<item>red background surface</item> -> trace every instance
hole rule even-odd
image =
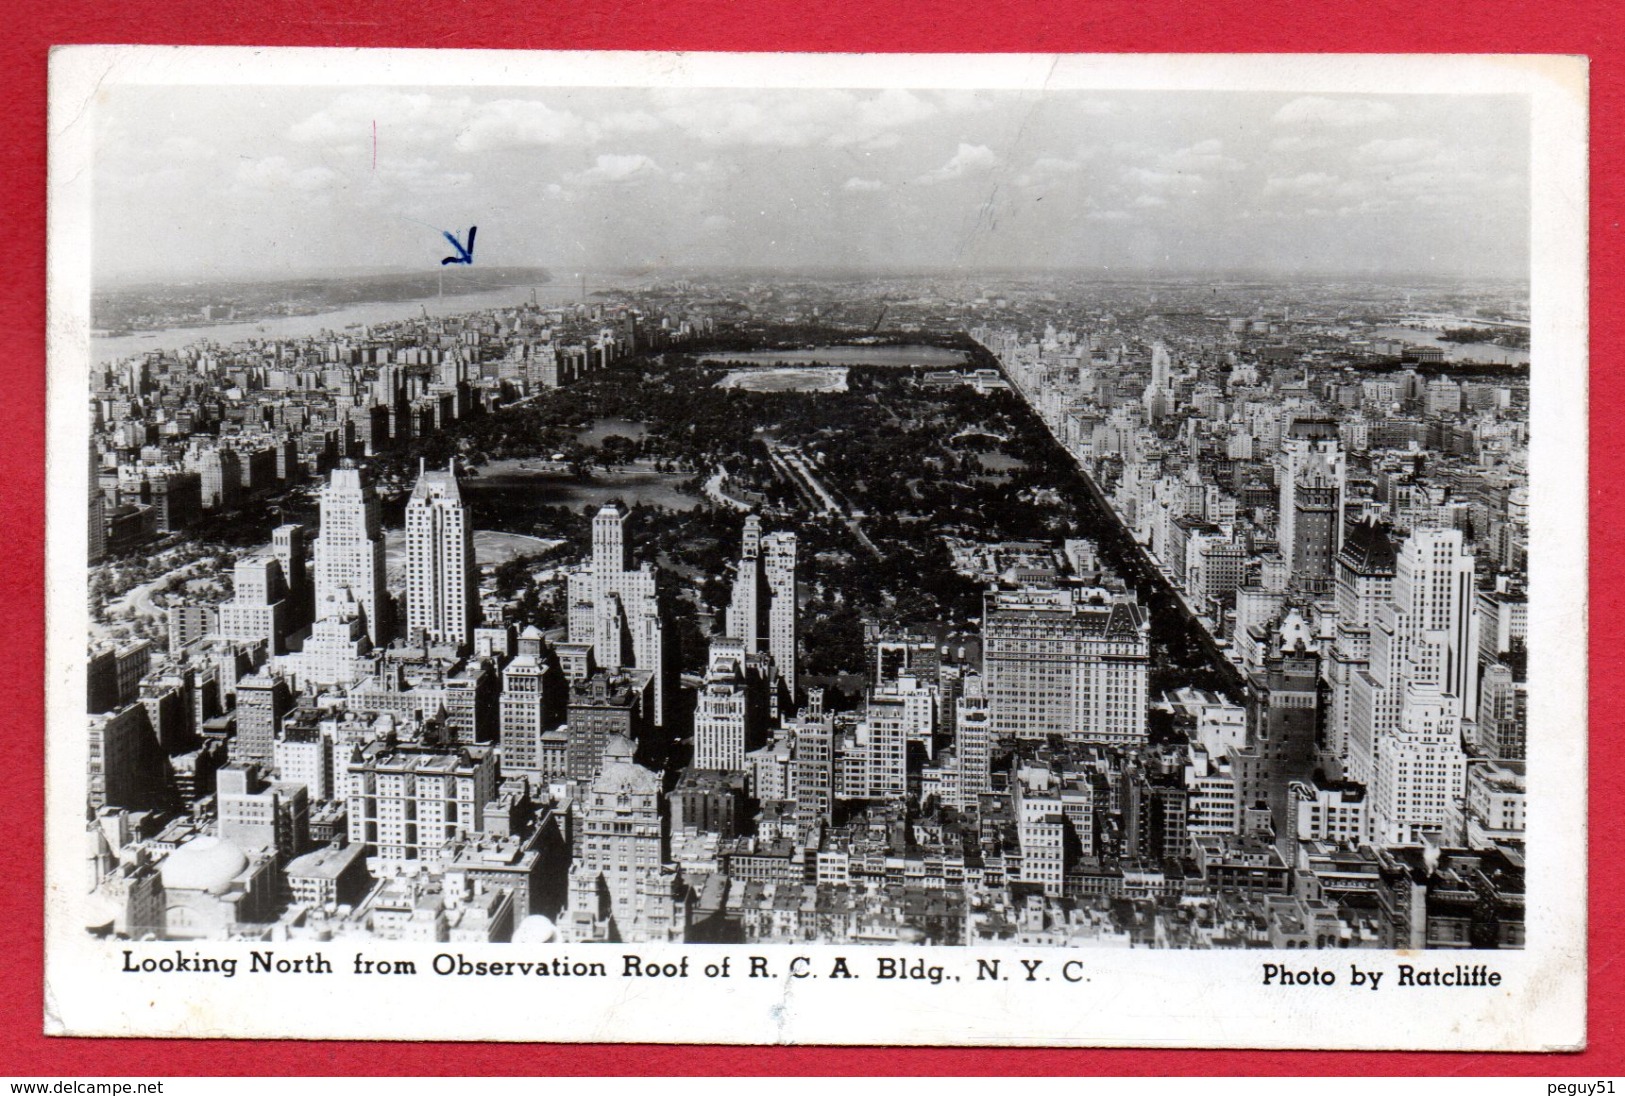
[[[547,4],[500,0],[223,2],[216,0],[131,1],[105,5],[57,0],[12,0],[0,36],[0,201],[5,204],[10,275],[0,296],[0,462],[0,609],[8,625],[0,651],[0,681],[7,683],[0,797],[7,823],[0,853],[0,1075],[19,1077],[312,1074],[1285,1074],[1506,1074],[1592,1078],[1625,1073],[1624,1000],[1614,966],[1625,943],[1625,885],[1607,839],[1617,829],[1625,758],[1617,721],[1622,680],[1620,607],[1625,585],[1609,568],[1610,549],[1620,542],[1623,458],[1610,443],[1625,385],[1608,365],[1621,348],[1621,191],[1625,178],[1618,140],[1625,87],[1620,7],[1606,0],[1529,3],[1476,0],[1299,0],[1291,5],[1230,0],[1097,0],[1088,4],[999,0],[758,0],[729,9],[685,0],[584,0]],[[49,47],[75,43],[592,49],[944,52],[1483,52],[1587,54],[1592,60],[1592,457],[1591,834],[1590,925],[1589,1050],[1567,1055],[1312,1052],[767,1048],[327,1043],[48,1039],[41,1035],[43,663],[44,314],[46,77]]]

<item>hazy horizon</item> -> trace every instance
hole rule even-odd
[[[1415,272],[1367,274],[1328,271],[1271,272],[1266,270],[1124,269],[1113,270],[1060,266],[1015,268],[872,268],[860,270],[810,266],[671,266],[656,268],[607,267],[590,269],[555,270],[537,263],[529,266],[489,267],[485,270],[538,270],[548,275],[550,284],[573,282],[582,276],[618,279],[671,278],[743,278],[751,276],[824,280],[989,280],[1058,275],[1079,281],[1112,284],[1135,282],[1231,284],[1241,282],[1344,283],[1378,285],[1466,285],[1509,284],[1527,286],[1530,278],[1521,275],[1421,274]],[[344,280],[425,273],[422,267],[388,267],[253,271],[222,271],[198,275],[175,272],[167,275],[132,272],[99,275],[95,292],[142,289],[192,283],[212,285]]]
[[[1529,113],[1523,97],[1450,95],[1314,96],[1259,92],[997,92],[567,88],[409,90],[234,87],[116,87],[98,112],[93,261],[97,284],[341,276],[430,270],[452,251],[440,233],[479,225],[478,266],[547,268],[557,278],[578,272],[789,271],[970,277],[1029,272],[1103,276],[1527,280],[1529,257]]]

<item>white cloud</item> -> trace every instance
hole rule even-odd
[[[1443,171],[1433,168],[1424,167],[1392,176],[1384,180],[1385,185],[1407,191],[1441,190],[1447,188],[1460,188],[1476,181],[1476,176]]]
[[[296,168],[283,156],[271,156],[259,160],[243,161],[238,164],[235,175],[238,182],[249,188],[271,190],[291,190],[308,193],[328,190],[338,177],[332,170],[322,166]]]
[[[1178,172],[1199,173],[1218,171],[1236,171],[1246,166],[1240,161],[1224,154],[1222,140],[1208,139],[1188,147],[1161,155],[1158,161],[1161,167]]]
[[[386,158],[377,166],[377,176],[383,181],[396,185],[408,194],[441,193],[470,186],[475,176],[470,172],[447,169],[429,158],[418,157],[408,159]]]
[[[743,92],[727,90],[659,89],[650,96],[659,121],[680,129],[690,137],[708,145],[803,147],[824,144],[834,147],[888,148],[900,142],[898,132],[941,115],[972,108],[978,101],[893,88],[864,95],[842,90],[792,91],[788,90]]]
[[[1291,101],[1279,109],[1272,119],[1276,124],[1347,127],[1369,125],[1391,118],[1396,112],[1392,105],[1378,100],[1349,97],[1328,98],[1317,96],[1304,96]]]
[[[887,89],[855,104],[850,121],[854,133],[850,136],[839,133],[831,134],[831,144],[855,143],[873,139],[883,132],[911,125],[936,116],[941,110],[936,104],[919,95],[904,89]]]
[[[1269,143],[1269,149],[1273,152],[1292,154],[1317,151],[1331,147],[1335,143],[1323,135],[1307,134],[1285,134],[1273,138]]]
[[[654,115],[644,110],[633,110],[608,114],[596,122],[596,129],[605,134],[625,134],[651,132],[663,127],[664,123]]]
[[[1086,214],[1086,220],[1105,223],[1115,223],[1133,220],[1133,215],[1125,211],[1117,210],[1094,210]]]
[[[1069,158],[1045,155],[1036,159],[1031,167],[1033,171],[1054,174],[1070,174],[1083,168],[1084,158]]]
[[[660,106],[659,119],[686,132],[691,137],[709,145],[743,145],[799,147],[818,142],[830,134],[835,118],[851,109],[852,95],[844,92],[817,94],[781,92],[746,94],[730,91],[691,91],[677,88],[657,91],[650,98]]]
[[[1208,181],[1203,175],[1172,170],[1165,170],[1137,167],[1125,169],[1122,176],[1126,181],[1151,191],[1193,193],[1203,188]]]
[[[573,112],[551,108],[540,100],[504,99],[482,105],[476,109],[456,137],[455,146],[459,151],[466,152],[588,143],[596,139],[598,130]]]
[[[1374,163],[1389,164],[1401,164],[1414,162],[1433,156],[1439,152],[1440,147],[1437,141],[1423,138],[1407,137],[1403,138],[1371,140],[1359,146],[1353,154],[1356,159]]]
[[[1334,186],[1338,181],[1334,176],[1320,172],[1307,172],[1289,176],[1272,176],[1266,180],[1263,190],[1264,196],[1285,195],[1299,195],[1322,191]]]
[[[329,106],[294,124],[288,131],[288,136],[298,143],[336,145],[360,145],[371,141],[375,124],[380,142],[415,144],[447,140],[454,134],[469,111],[470,101],[465,97],[450,97],[385,90],[365,90],[339,94]]]
[[[1141,194],[1131,203],[1133,207],[1142,209],[1163,207],[1167,205],[1167,200],[1155,194]]]
[[[572,175],[566,181],[579,185],[630,183],[664,173],[653,159],[643,154],[600,154],[592,167]]]
[[[842,185],[842,190],[850,192],[873,192],[887,189],[886,184],[879,180],[867,179],[854,176],[850,178]]]
[[[1096,150],[1091,147],[1081,147],[1072,156],[1043,155],[1036,158],[1027,169],[1014,179],[1015,185],[1021,187],[1053,185],[1064,178],[1081,172],[1096,157]]]
[[[916,181],[922,184],[932,184],[957,179],[969,174],[986,172],[998,166],[1000,162],[998,155],[986,146],[961,143],[953,156],[941,167],[920,176]]]

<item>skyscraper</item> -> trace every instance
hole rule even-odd
[[[797,622],[796,584],[797,568],[797,537],[787,531],[762,535],[760,518],[754,513],[746,518],[732,599],[726,613],[726,633],[741,640],[746,654],[770,653],[780,676],[793,698],[796,682]]]
[[[462,499],[454,466],[442,471],[422,470],[406,508],[407,589],[407,625],[410,636],[462,648],[471,643],[478,605],[473,546],[473,533],[469,510]]]
[[[628,513],[623,503],[613,501],[604,505],[594,517],[591,563],[570,573],[568,584],[568,637],[571,644],[589,644],[595,664],[610,671],[633,668],[652,675],[654,694],[653,711],[646,713],[652,726],[664,725],[664,639],[657,601],[655,569],[647,563],[631,570],[624,528]]]
[[[1462,719],[1471,719],[1476,709],[1477,615],[1473,610],[1473,557],[1465,551],[1460,529],[1424,528],[1413,531],[1396,556],[1391,600],[1379,608],[1370,631],[1370,668],[1354,672],[1349,713],[1348,778],[1374,787],[1384,766],[1384,754],[1398,736],[1425,732],[1429,740],[1441,734],[1442,717],[1407,715],[1406,704],[1443,705],[1454,719],[1458,738]],[[1373,819],[1381,818],[1383,799],[1380,793],[1373,800]]]
[[[704,770],[744,771],[747,752],[756,747],[760,729],[756,704],[751,703],[751,683],[747,678],[746,655],[741,640],[730,637],[713,640],[710,647],[708,671],[696,701],[693,767]]]
[[[761,557],[761,524],[758,515],[752,514],[745,519],[741,548],[731,600],[726,612],[726,633],[742,642],[744,653],[757,654],[763,647],[770,596]]]
[[[1378,611],[1391,600],[1395,562],[1395,549],[1383,528],[1373,523],[1361,522],[1350,527],[1337,558],[1335,585],[1337,624],[1331,655],[1323,667],[1330,687],[1329,706],[1326,731],[1328,761],[1335,761],[1339,774],[1346,770],[1353,731],[1352,694],[1356,675],[1369,669],[1371,654],[1371,633]]]
[[[822,688],[810,688],[806,706],[791,724],[793,749],[792,790],[801,824],[810,828],[831,822],[834,797],[834,726],[832,716],[824,711]]]
[[[1170,357],[1165,345],[1159,340],[1153,344],[1150,379],[1142,398],[1147,417],[1153,421],[1161,418],[1173,410],[1173,400]]]
[[[1341,545],[1345,464],[1335,420],[1305,417],[1293,419],[1282,442],[1278,470],[1279,503],[1276,533],[1291,583],[1313,594],[1330,593],[1333,576],[1333,561]]]
[[[797,584],[797,562],[798,546],[796,534],[788,532],[774,532],[763,538],[764,567],[770,598],[768,617],[767,648],[791,697],[795,696],[797,681],[798,621]]]
[[[305,527],[294,522],[278,526],[273,532],[273,553],[281,566],[283,577],[287,585],[289,607],[287,623],[291,630],[310,624],[311,592],[305,558]]]
[[[270,655],[284,654],[284,639],[290,629],[289,592],[280,560],[273,555],[261,554],[238,560],[234,569],[234,596],[220,605],[216,632],[222,638],[245,642],[264,642]]]
[[[501,697],[499,703],[502,770],[505,775],[542,775],[544,770],[541,746],[541,737],[557,723],[559,700],[563,689],[560,672],[548,663],[545,636],[532,625],[518,637],[518,654],[503,668]]]
[[[1474,558],[1466,549],[1461,530],[1453,528],[1425,528],[1414,530],[1397,555],[1393,591],[1395,620],[1411,637],[1406,649],[1406,682],[1435,684],[1461,718],[1472,719],[1476,712],[1478,640],[1478,616],[1475,611]]]
[[[991,789],[991,765],[993,746],[988,708],[982,675],[971,673],[964,676],[961,695],[955,699],[956,711],[954,725],[954,753],[959,770],[957,785],[959,801],[955,806],[962,812],[979,812],[981,796]]]
[[[365,620],[368,636],[374,645],[381,645],[389,636],[388,601],[385,586],[384,548],[377,496],[354,461],[345,460],[333,471],[320,497],[320,530],[315,542],[316,619],[321,619],[335,612],[347,611],[350,603],[357,607]]]

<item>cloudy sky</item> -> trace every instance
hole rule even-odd
[[[558,272],[629,267],[1072,268],[1093,271],[1325,273],[1524,276],[1528,261],[1528,111],[1522,98],[1425,95],[1354,97],[1235,92],[994,92],[874,90],[119,88],[108,93],[98,114],[94,237],[98,278],[191,277],[435,266],[449,251],[439,232],[480,226],[475,258],[480,265],[544,265]]]

